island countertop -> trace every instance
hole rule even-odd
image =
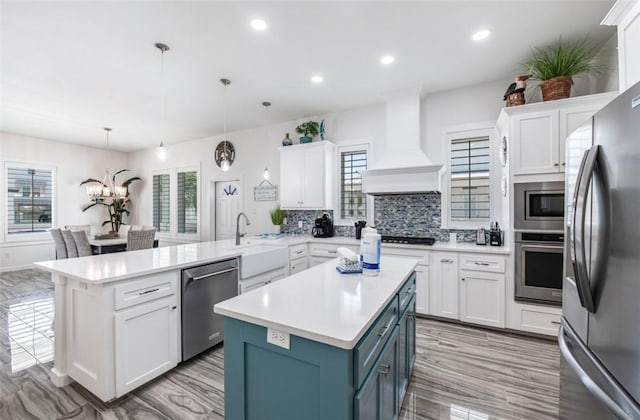
[[[344,349],[352,349],[372,324],[414,269],[418,261],[413,259],[385,256],[381,257],[381,273],[377,276],[365,276],[361,274],[340,274],[335,268],[337,259],[311,268],[276,282],[217,304],[213,309],[216,313],[268,328],[272,328],[298,336]]]
[[[41,269],[92,284],[99,284],[128,279],[175,269],[180,269],[240,256],[242,249],[234,249],[232,240],[204,242],[124,252],[39,262],[34,263]]]

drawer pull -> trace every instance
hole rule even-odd
[[[453,260],[451,259],[441,259],[440,261],[443,263],[453,263]]]
[[[391,368],[392,367],[388,364],[381,364],[377,370],[380,373],[386,375],[390,372]]]
[[[329,250],[326,252],[333,254],[337,254],[337,250]]]
[[[475,265],[484,266],[488,266],[491,264],[484,262],[479,262],[478,261],[474,262]]]
[[[410,294],[413,293],[413,288],[411,288],[407,290],[406,293],[406,294]]]
[[[172,306],[171,310],[172,309],[173,310],[177,309],[177,306]]]
[[[378,336],[382,339],[386,334],[389,328],[389,326],[383,326],[378,334]]]
[[[552,324],[557,325],[561,325],[561,322],[559,321],[551,321]]]
[[[139,292],[139,295],[145,295],[147,294],[156,292],[160,290],[159,288],[153,288],[155,289],[151,289],[141,292]]]
[[[461,281],[465,281],[465,278],[461,278]]]
[[[305,251],[301,250],[297,250],[299,251],[294,251],[294,254],[298,255],[303,253]]]

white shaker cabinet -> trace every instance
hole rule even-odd
[[[436,316],[455,319],[458,319],[459,314],[458,309],[458,257],[456,253],[438,252],[432,252],[429,280],[429,314]]]
[[[505,261],[503,257],[494,256],[460,255],[460,321],[501,328],[505,328]]]
[[[604,19],[602,23],[603,25],[617,26],[618,58],[619,92],[623,92],[636,83],[640,81],[640,0],[618,0]]]
[[[501,111],[498,121],[498,126],[507,127],[506,132],[510,165],[512,175],[563,174],[566,166],[565,149],[565,139],[574,130],[584,123],[596,112],[616,96],[615,91],[599,94],[582,96],[505,108]]]
[[[280,148],[280,204],[283,209],[331,209],[333,205],[333,168],[334,143],[326,141],[290,146]]]

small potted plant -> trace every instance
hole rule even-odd
[[[597,51],[586,39],[576,42],[564,42],[560,38],[555,44],[542,48],[535,47],[531,49],[532,57],[523,64],[532,77],[539,80],[543,101],[569,98],[573,81],[572,77],[585,73],[601,71],[601,66],[594,61]]]
[[[299,134],[304,134],[299,138],[301,144],[306,143],[312,142],[314,136],[317,136],[319,133],[319,124],[315,121],[308,121],[297,126],[295,130]]]
[[[282,225],[287,214],[286,211],[281,209],[279,205],[276,208],[270,211],[271,220],[273,225],[274,225],[274,230],[276,233],[280,233],[281,229],[281,225]]]

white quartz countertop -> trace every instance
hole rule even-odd
[[[239,256],[243,250],[234,248],[232,240],[219,241],[195,243],[173,246],[74,258],[56,260],[34,263],[37,267],[50,272],[73,278],[92,284],[99,284],[122,280],[170,270],[179,269]]]
[[[407,276],[413,271],[418,261],[414,259],[386,256],[381,257],[381,271],[379,276],[370,277],[359,274],[340,274],[335,268],[338,259],[335,259],[215,305],[214,312],[236,319],[270,328],[274,328],[291,334],[345,349],[352,349],[368,329],[402,285]]]

